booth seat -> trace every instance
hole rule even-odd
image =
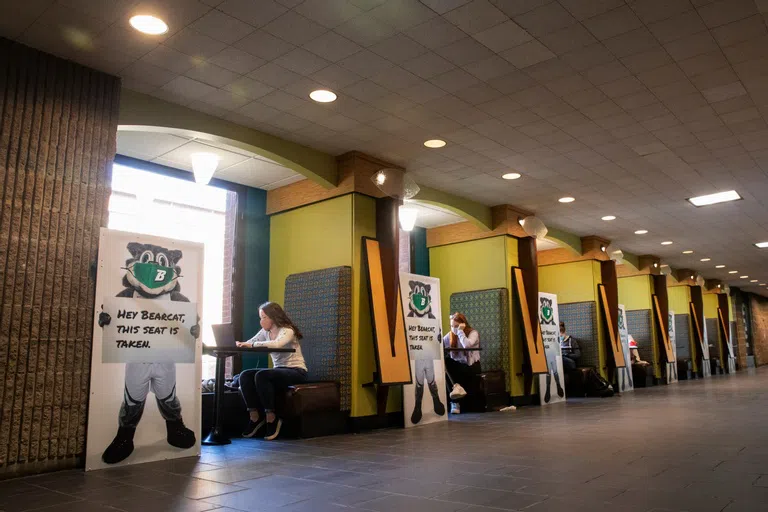
[[[689,380],[693,379],[693,369],[692,360],[689,358],[682,358],[678,357],[677,362],[678,376],[678,380]]]
[[[582,355],[578,362],[578,367],[574,370],[566,372],[565,381],[566,397],[586,397],[586,378],[590,370],[599,371],[599,355],[597,321],[597,303],[593,301],[558,304],[558,310],[559,320],[565,323],[567,333],[579,343]]]
[[[480,412],[497,410],[509,405],[509,384],[507,376],[509,375],[509,300],[507,288],[494,289],[453,293],[450,298],[450,313],[459,312],[464,314],[473,328],[480,333],[480,360],[482,373],[478,376],[473,390],[467,390],[469,395],[460,402],[463,412]]]
[[[304,438],[341,433],[345,431],[351,400],[352,300],[352,269],[346,266],[292,274],[286,278],[284,310],[302,331],[303,337],[301,342],[302,352],[308,367],[309,383],[290,386],[277,401],[276,406],[283,420],[286,434]]]

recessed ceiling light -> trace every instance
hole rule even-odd
[[[665,241],[660,243],[662,244],[660,245],[669,245],[673,244],[673,241]]]
[[[756,279],[750,280],[751,283],[754,283],[759,281]]]
[[[311,92],[309,96],[313,100],[320,103],[329,103],[334,101],[337,99],[337,95],[333,92],[328,90],[319,89]]]
[[[684,254],[691,254],[695,251],[689,250],[687,250],[682,252]]]
[[[143,33],[151,35],[158,35],[166,33],[168,30],[168,25],[162,20],[150,15],[137,15],[130,18],[129,22],[132,27]]]
[[[767,242],[763,242],[755,243],[754,245],[759,248],[768,248],[768,240]]]
[[[693,205],[699,207],[725,202],[739,200],[743,198],[734,190],[722,192],[712,194],[694,197],[688,199]]]
[[[616,217],[612,215],[606,215],[608,216],[603,216],[602,219],[604,221],[611,221],[616,219]]]
[[[512,173],[506,173],[502,175],[502,178],[506,180],[515,180],[520,178],[522,174],[514,172],[510,172]]]
[[[643,235],[648,233],[648,230],[636,230],[634,233],[634,234],[639,235]]]
[[[424,142],[424,146],[425,146],[429,148],[441,148],[445,146],[446,146],[446,142],[444,140],[436,139],[432,139]]]
[[[735,274],[739,272],[736,270],[731,271],[727,272],[730,274]]]
[[[558,200],[561,203],[570,203],[576,200],[574,199],[576,198],[565,196],[567,197],[563,197]]]
[[[710,258],[703,258],[699,260],[702,262],[707,262],[711,260]]]
[[[766,283],[760,283],[759,286],[766,286]]]
[[[745,276],[740,276],[739,279],[747,279],[750,277],[747,275],[743,275]]]
[[[725,265],[716,265],[715,268],[719,269],[724,268],[725,268]]]

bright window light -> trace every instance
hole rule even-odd
[[[724,202],[739,200],[743,198],[734,190],[722,192],[702,196],[692,197],[687,200],[697,207],[711,205]]]
[[[768,248],[768,241],[764,242],[755,243],[754,245],[759,248]]]

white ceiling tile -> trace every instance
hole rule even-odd
[[[690,10],[676,15],[668,19],[651,24],[649,28],[659,41],[666,43],[704,31],[706,27],[695,10]]]
[[[177,95],[182,98],[189,100],[199,99],[211,93],[216,90],[214,87],[184,76],[178,76],[174,79],[160,88],[167,94]]]
[[[295,11],[304,16],[328,28],[334,28],[363,13],[362,9],[347,0],[306,0],[295,7]]]
[[[428,79],[432,77],[446,72],[454,68],[455,66],[435,53],[430,51],[403,63],[402,67],[424,79]]]
[[[191,25],[190,27],[200,33],[227,44],[231,44],[243,38],[255,30],[253,26],[217,10],[211,10],[206,14]]]
[[[576,19],[565,9],[557,2],[550,2],[518,16],[514,18],[516,22],[531,34],[538,37],[551,33],[575,23]]]
[[[513,21],[509,20],[499,24],[480,32],[474,33],[473,37],[485,46],[497,53],[515,47],[532,39],[532,36]]]
[[[240,77],[225,87],[226,90],[249,99],[252,100],[259,98],[273,91],[273,88],[260,82],[247,77]]]
[[[471,74],[483,81],[489,81],[507,75],[515,70],[514,66],[510,63],[497,55],[468,64],[462,67]]]
[[[440,14],[445,14],[472,1],[470,0],[422,0],[422,3],[427,6],[431,9]]]
[[[234,93],[227,90],[217,89],[209,94],[200,98],[201,101],[225,110],[236,110],[249,103],[251,99]]]
[[[395,34],[396,30],[391,26],[376,18],[368,13],[364,13],[353,18],[333,29],[338,33],[351,40],[365,47],[372,45]]]
[[[768,32],[764,18],[760,15],[756,15],[712,29],[712,33],[720,45],[724,47],[739,43],[757,37],[764,35]]]
[[[328,29],[317,23],[308,19],[293,11],[289,11],[274,20],[265,26],[263,30],[270,34],[283,40],[298,46],[302,45],[316,38],[325,33]]]
[[[217,8],[225,13],[238,19],[255,27],[262,27],[283,14],[288,10],[285,6],[272,0],[224,0]]]
[[[289,112],[296,109],[301,108],[306,104],[305,100],[299,98],[279,90],[275,90],[259,98],[257,102],[285,112]]]
[[[343,90],[345,94],[347,94],[356,99],[363,102],[368,102],[385,95],[389,92],[386,89],[375,83],[369,80],[362,80],[344,88]]]
[[[265,104],[258,101],[254,101],[238,109],[238,112],[242,115],[246,116],[256,121],[262,122],[266,122],[273,118],[278,116],[281,112],[280,110]]]
[[[399,64],[414,58],[426,52],[426,48],[404,34],[397,34],[371,46],[369,49],[376,54],[394,63]]]
[[[231,71],[242,75],[247,74],[264,64],[264,60],[234,47],[230,46],[207,60],[216,65]]]
[[[666,19],[689,10],[692,6],[688,0],[642,0],[630,2],[630,5],[639,18],[646,24],[650,24],[656,22]]]
[[[140,61],[136,61],[121,72],[122,76],[126,78],[138,80],[156,87],[162,86],[174,79],[177,75],[172,72],[145,62]]]
[[[164,45],[159,46],[141,58],[141,61],[160,67],[178,74],[182,74],[193,67],[200,61],[196,59]]]
[[[329,62],[301,48],[297,48],[274,60],[275,63],[291,71],[308,76],[329,65]]]
[[[396,66],[371,77],[371,80],[393,91],[399,91],[408,88],[421,82],[420,78],[402,68]]]
[[[599,43],[574,50],[563,55],[562,59],[569,65],[580,72],[600,65],[611,63],[615,59],[608,49]]]
[[[491,57],[493,52],[480,43],[469,37],[468,37],[437,49],[434,51],[457,66],[462,66]]]
[[[444,17],[466,33],[472,35],[487,30],[508,20],[508,17],[487,0],[473,0],[447,13]]]
[[[531,41],[501,53],[501,56],[517,68],[524,68],[550,59],[556,57],[553,53],[543,45],[537,41]]]
[[[281,129],[288,131],[295,131],[307,126],[309,122],[294,115],[287,113],[282,113],[268,121],[269,124]]]
[[[188,139],[168,134],[160,133],[137,131],[122,130],[118,132],[117,143],[117,153],[123,155],[136,157],[137,153],[141,155],[139,158],[150,160],[162,155],[179,147],[186,143]]]
[[[409,29],[405,32],[409,37],[426,47],[433,50],[450,44],[466,37],[465,33],[454,25],[441,17],[437,17]]]
[[[390,68],[394,65],[387,60],[367,50],[364,50],[338,62],[339,66],[365,78],[369,78]]]
[[[462,69],[455,69],[432,78],[430,82],[444,90],[450,92],[454,92],[474,85],[479,83],[479,80]]]
[[[758,14],[758,11],[754,0],[721,0],[698,8],[698,13],[709,28],[713,28],[743,19]]]
[[[574,24],[557,31],[539,37],[540,41],[548,48],[557,54],[563,54],[576,49],[594,44],[596,40],[592,34],[581,24]]]
[[[258,68],[248,75],[251,78],[275,88],[280,88],[303,78],[302,76],[272,62],[270,62]]]
[[[360,76],[335,64],[332,64],[311,75],[309,77],[328,87],[339,89],[363,79]]]
[[[184,73],[185,76],[218,88],[224,87],[240,76],[236,73],[232,72],[208,62],[203,62]]]
[[[717,102],[726,100],[746,94],[746,91],[741,83],[737,81],[732,83],[712,88],[713,89],[703,90],[702,93],[709,102]]]
[[[376,18],[401,31],[405,31],[408,29],[421,24],[437,16],[436,12],[425,6],[422,2],[415,0],[388,0],[368,12]]]
[[[226,47],[225,43],[217,41],[190,28],[185,28],[166,41],[166,45],[187,55],[198,58],[208,58],[218,53]]]
[[[303,48],[331,62],[336,62],[356,53],[362,49],[359,45],[331,31],[303,45]]]

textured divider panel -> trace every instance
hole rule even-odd
[[[509,367],[509,302],[507,288],[455,293],[450,296],[450,314],[457,312],[464,313],[472,327],[480,333],[480,345],[482,349],[480,353],[481,364],[483,371],[498,370],[504,370],[507,376],[506,385],[508,391],[510,374]]]
[[[352,301],[352,269],[344,266],[289,275],[286,279],[284,308],[287,314],[303,333],[301,348],[308,367],[309,379],[313,381],[337,381],[341,383],[341,402],[342,410],[349,410],[351,402]]]
[[[651,310],[634,310],[632,311],[627,311],[627,324],[628,332],[635,340],[638,344],[638,351],[642,359],[647,362],[654,363],[653,348],[652,321]]]
[[[686,314],[675,314],[674,316],[676,340],[677,352],[677,357],[680,358],[691,359],[690,348],[690,336],[689,325],[690,317]]]
[[[710,351],[710,358],[719,358],[722,362],[723,358],[720,352],[720,345],[718,341],[719,321],[717,318],[706,318],[707,337]]]
[[[0,419],[0,473],[15,475],[76,465],[84,450],[90,371],[95,282],[90,271],[97,258],[100,227],[106,226],[112,162],[115,151],[120,82],[117,78],[85,68],[0,38],[0,190],[4,196],[0,217]]]
[[[574,338],[579,342],[582,352],[582,356],[578,363],[581,366],[588,366],[599,368],[599,356],[597,320],[597,303],[592,301],[584,302],[562,304],[558,304],[558,312],[560,321],[565,323],[568,334]]]

